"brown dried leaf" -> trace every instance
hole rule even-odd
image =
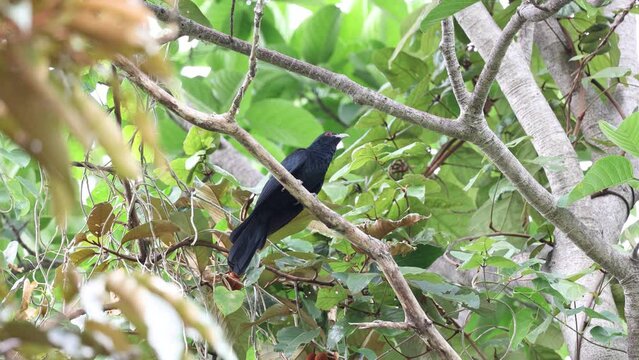
[[[142,224],[134,228],[127,232],[121,240],[123,244],[129,241],[136,239],[148,237],[153,237],[154,234],[157,237],[167,234],[175,233],[181,230],[180,228],[172,222],[164,220],[153,220],[147,223]]]
[[[195,189],[195,196],[194,203],[196,207],[206,210],[214,221],[216,223],[224,219],[228,220],[227,215],[222,206],[217,196],[213,190],[208,184],[198,183]]]
[[[29,307],[31,301],[31,297],[34,289],[37,287],[38,283],[36,282],[31,282],[26,278],[23,284],[23,290],[20,308],[17,315],[16,314],[16,319],[21,320],[28,320],[32,314],[30,314]]]
[[[80,248],[75,251],[69,255],[69,258],[73,264],[77,266],[78,265],[95,255],[96,253],[93,249],[89,248]]]
[[[424,219],[429,218],[419,214],[413,213],[405,216],[401,219],[396,221],[385,219],[379,219],[372,222],[367,222],[358,226],[363,232],[376,238],[381,239],[393,231],[401,227],[411,226]]]
[[[105,346],[109,352],[109,353],[114,354],[118,353],[123,354],[132,350],[132,346],[123,332],[109,324],[98,322],[91,320],[86,320],[84,327],[85,331],[92,335],[93,338],[98,339],[102,339],[103,341],[100,341],[101,345]],[[109,339],[107,341],[103,340]]]
[[[228,234],[222,231],[216,230],[215,229],[212,231],[214,236],[219,240],[226,249],[230,249],[232,246],[232,242]]]
[[[77,245],[82,243],[83,242],[87,242],[88,240],[86,232],[82,232],[77,234],[74,236],[74,244]]]
[[[66,302],[70,301],[78,294],[80,281],[80,277],[76,270],[74,266],[70,264],[66,264],[55,269],[54,287],[58,288],[62,292],[63,298]]]
[[[73,117],[73,112],[63,106],[61,101],[57,98],[56,91],[48,82],[46,77],[38,76],[40,68],[47,67],[35,65],[27,54],[27,49],[14,45],[8,44],[0,53],[0,99],[4,104],[7,115],[0,119],[0,129],[34,158],[42,165],[49,177],[54,209],[58,223],[62,221],[71,208],[75,192],[74,183],[68,169],[68,161],[67,143],[61,131],[60,120],[65,120]]]
[[[390,245],[390,251],[392,256],[405,255],[414,251],[415,249],[413,246],[408,243],[404,241],[400,241],[402,242],[397,242]]]
[[[152,215],[152,219],[157,220],[165,220],[169,218],[168,210],[172,209],[171,204],[163,199],[155,197],[150,197],[149,202],[151,205]]]
[[[98,238],[106,234],[110,231],[115,219],[115,216],[113,212],[113,208],[111,204],[106,202],[102,202],[104,203],[99,203],[94,206],[87,219],[87,225],[90,232]],[[86,234],[85,239],[86,241]]]

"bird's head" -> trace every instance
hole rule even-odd
[[[313,142],[309,148],[325,148],[334,150],[343,148],[342,139],[349,136],[348,134],[336,134],[332,132],[328,131],[322,134]]]

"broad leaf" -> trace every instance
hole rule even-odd
[[[561,197],[558,202],[558,206],[566,207],[583,198],[602,190],[629,182],[636,183],[633,177],[633,172],[632,165],[629,160],[621,156],[608,156],[597,161],[588,171],[581,182],[568,194]]]
[[[422,31],[426,31],[429,26],[433,25],[446,18],[451,16],[469,6],[477,2],[479,0],[441,0],[439,4],[429,12],[421,23],[421,27]]]
[[[302,57],[309,62],[315,64],[325,63],[329,60],[335,48],[339,31],[341,20],[341,11],[336,7],[331,5],[322,8],[316,12],[299,26],[295,32],[292,39],[292,44],[301,49]]]
[[[177,233],[181,228],[170,221],[164,220],[153,220],[148,223],[142,224],[132,229],[124,235],[121,241],[124,243],[136,239],[155,236],[156,238],[166,234]]]
[[[250,121],[251,127],[253,132],[263,136],[275,142],[300,148],[305,148],[318,136],[323,132],[323,128],[318,122],[313,115],[304,109],[296,106],[290,101],[278,99],[269,99],[252,104],[245,115]]]
[[[230,290],[225,287],[221,286],[216,286],[214,296],[215,303],[217,307],[224,316],[231,314],[239,309],[243,304],[245,296],[245,291]]]
[[[605,135],[615,144],[625,151],[636,157],[639,157],[639,112],[635,112],[629,116],[620,124],[618,128],[614,128],[609,122],[601,121],[599,123],[600,128]]]
[[[339,303],[347,298],[347,291],[340,285],[336,285],[331,288],[323,288],[319,290],[317,297],[316,306],[321,310],[328,310],[335,306]]]

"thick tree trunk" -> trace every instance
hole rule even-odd
[[[537,23],[535,41],[550,73],[565,97],[571,92],[574,81],[573,77],[577,69],[576,63],[568,61],[573,55],[567,52],[565,46],[570,40],[563,36],[563,32],[556,19],[550,19],[543,23]],[[580,82],[576,82],[578,87],[574,89],[570,108],[575,118],[582,118],[582,131],[587,141],[601,147],[599,140],[605,139],[598,126],[598,120],[606,120],[617,125],[622,119],[621,115],[610,102],[602,102],[593,87],[582,87]],[[615,244],[627,216],[626,204],[619,198],[610,196],[592,199],[593,206],[587,207],[579,204],[574,208],[579,217],[591,226],[601,229],[605,240]],[[563,327],[562,329],[572,357],[584,359],[615,358],[626,358],[623,353],[609,351],[585,341],[581,341],[573,329],[578,327],[589,338],[590,329],[595,325],[609,326],[611,324],[597,318],[587,323],[586,316],[582,313],[571,319],[564,319],[574,328]],[[556,233],[557,244],[553,253],[552,261],[547,265],[551,272],[564,276],[572,274],[579,270],[590,266],[594,263],[582,252],[562,233]],[[573,305],[576,306],[594,307],[595,296],[604,280],[604,274],[597,272],[583,277],[578,281],[589,290],[589,294]],[[605,287],[598,298],[601,303],[595,309],[599,311],[605,310],[616,314],[616,309],[610,288]],[[593,153],[594,159],[615,153],[620,153],[618,149],[605,147],[604,152]],[[632,201],[628,188],[616,189],[627,196],[627,202]],[[614,345],[625,349],[625,344],[620,342]]]

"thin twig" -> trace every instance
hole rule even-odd
[[[349,323],[349,325],[358,327],[360,329],[364,329],[385,328],[399,330],[409,330],[414,328],[413,325],[406,322],[396,322],[379,320],[375,320],[371,322],[353,323]]]
[[[261,21],[263,14],[263,0],[257,0],[254,11],[254,16],[253,39],[249,56],[249,68],[242,84],[235,96],[229,110],[226,114],[229,121],[234,121],[236,115],[246,91],[254,78],[257,70],[257,48],[258,50]],[[233,0],[233,8],[235,2]],[[233,15],[231,14],[231,20]]]
[[[67,316],[68,320],[72,320],[78,317],[86,314],[86,310],[82,308],[81,308],[70,312],[65,315]],[[103,309],[105,311],[109,311],[113,310],[118,309],[119,303],[120,302],[112,302],[114,303],[110,303],[104,304]]]
[[[424,177],[431,177],[440,166],[451,156],[465,143],[463,140],[455,139],[451,139],[441,147],[440,151],[436,155],[423,173]]]
[[[101,171],[113,174],[114,172],[115,174],[115,170],[113,167],[109,166],[102,166],[87,162],[72,161],[70,166],[84,168],[95,171]]]

